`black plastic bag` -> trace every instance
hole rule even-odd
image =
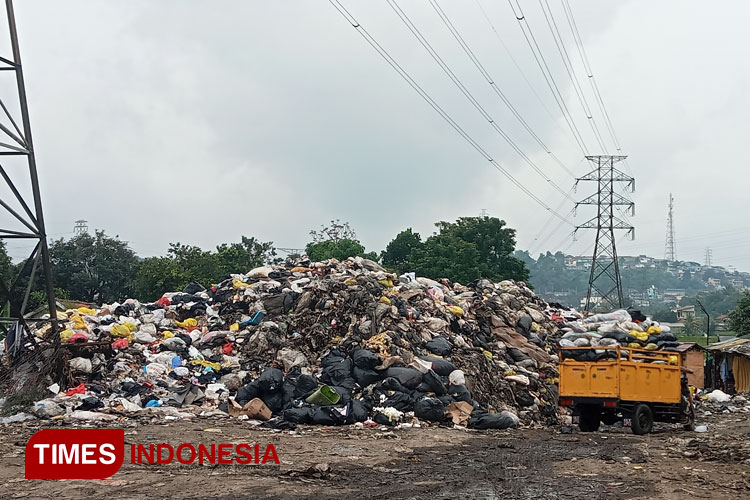
[[[348,404],[343,406],[321,406],[316,409],[312,416],[312,423],[319,425],[328,425],[330,426],[345,425],[349,412],[349,408]]]
[[[275,392],[263,392],[259,397],[274,414],[281,412],[284,408],[285,404],[284,395],[283,391],[277,391]]]
[[[399,392],[408,393],[410,390],[399,382],[397,378],[391,377],[387,377],[375,385],[375,391],[383,392],[390,391],[395,391]]]
[[[425,346],[428,350],[434,354],[441,356],[446,356],[451,354],[452,350],[452,346],[446,338],[442,336],[439,336],[434,338],[425,344]]]
[[[380,372],[373,370],[367,369],[363,369],[355,366],[353,370],[353,376],[357,382],[361,387],[366,387],[377,382],[383,378],[385,374],[384,372]]]
[[[388,396],[386,400],[382,403],[382,407],[392,407],[400,411],[410,411],[413,406],[413,398],[408,394],[400,392],[394,392],[392,395]]]
[[[362,401],[358,400],[351,400],[350,405],[349,414],[346,421],[347,424],[351,424],[357,422],[363,422],[367,420],[370,408],[367,407]]]
[[[357,382],[352,376],[353,364],[350,359],[342,358],[329,360],[328,366],[324,366],[321,376],[321,379],[323,383],[334,386],[345,387],[351,390]]]
[[[279,369],[270,367],[265,369],[257,380],[258,386],[263,392],[274,392],[278,391],[282,388],[283,380],[283,372]]]
[[[238,404],[243,405],[255,398],[259,396],[261,392],[259,385],[256,380],[242,387],[240,387],[235,398],[235,400]]]
[[[382,363],[382,358],[370,350],[364,349],[355,349],[351,355],[354,365],[360,369],[371,370],[378,366]]]
[[[446,394],[446,388],[441,380],[433,370],[428,370],[423,376],[423,382],[419,386],[426,386],[430,389],[425,392],[432,392],[439,396]]]
[[[464,401],[468,403],[473,404],[473,400],[470,391],[463,385],[451,385],[448,389],[448,394],[456,401]]]
[[[504,429],[517,426],[517,420],[506,412],[496,413],[491,413],[474,411],[471,416],[468,423],[468,427],[474,429]]]
[[[410,389],[415,389],[422,381],[422,373],[415,369],[406,367],[393,366],[387,369],[387,376],[395,378],[404,386]]]
[[[312,422],[312,414],[316,411],[316,407],[306,406],[298,408],[291,408],[287,409],[282,412],[282,419],[299,424],[306,424]]]
[[[449,361],[444,359],[431,356],[420,356],[420,359],[427,361],[432,363],[432,369],[437,375],[444,376],[448,376],[451,372],[456,370],[455,365]]]
[[[206,290],[202,285],[196,282],[191,282],[183,289],[183,293],[192,294],[196,294],[200,292],[202,292]]]
[[[425,420],[436,422],[443,421],[445,410],[443,404],[439,398],[422,398],[414,403],[414,413],[416,417]]]

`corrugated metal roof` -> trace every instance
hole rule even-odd
[[[727,353],[733,353],[745,356],[750,357],[750,339],[744,339],[736,338],[707,346],[707,350],[712,351],[717,351]]]
[[[679,346],[669,349],[679,352],[685,352],[691,349],[696,348],[704,351],[704,347],[694,342],[681,342]]]

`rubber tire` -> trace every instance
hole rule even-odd
[[[582,432],[594,432],[598,431],[601,423],[601,413],[598,409],[594,408],[586,408],[582,409],[579,422],[579,430]]]
[[[652,432],[654,420],[652,411],[648,405],[644,404],[637,404],[634,409],[632,417],[632,421],[631,428],[633,433],[637,435],[644,435]]]

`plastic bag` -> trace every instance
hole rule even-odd
[[[425,420],[436,422],[443,421],[445,414],[445,409],[440,399],[436,398],[423,398],[414,403],[414,413],[416,417]]]

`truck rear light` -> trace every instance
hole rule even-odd
[[[572,406],[573,402],[572,399],[559,399],[559,405],[562,406]]]
[[[604,404],[605,407],[609,407],[613,408],[617,406],[617,402],[615,401],[605,401]]]

